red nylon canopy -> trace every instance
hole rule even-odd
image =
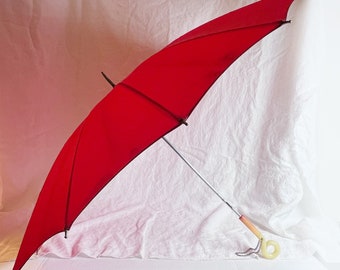
[[[74,132],[65,144],[52,167],[41,191],[27,228],[13,270],[19,270],[35,251],[49,238],[55,234],[69,229],[79,214],[113,177],[121,171],[127,164],[148,147],[160,138],[183,123],[210,87],[231,64],[251,46],[285,22],[288,10],[293,0],[262,0],[222,16],[195,29],[179,38],[141,64],[125,79],[114,88],[91,112]]]

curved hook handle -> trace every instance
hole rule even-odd
[[[269,259],[275,259],[280,253],[280,247],[279,243],[273,240],[269,240],[267,241],[264,239],[262,239],[261,248],[261,254],[264,258]]]
[[[267,259],[275,259],[280,253],[280,248],[279,244],[275,241],[274,240],[270,240],[266,241],[263,236],[261,232],[244,216],[242,214],[239,218],[242,223],[260,240],[261,244],[260,250],[263,257]]]

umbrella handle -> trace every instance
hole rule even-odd
[[[262,258],[263,257],[267,259],[275,259],[280,253],[280,247],[279,243],[273,240],[270,240],[266,241],[263,236],[261,232],[244,216],[242,214],[239,218],[242,223],[259,239],[259,244],[260,244],[259,248],[253,249],[255,251],[251,253],[257,253],[261,251]]]
[[[269,259],[275,259],[280,253],[280,247],[279,243],[273,240],[267,240],[263,239],[261,245],[261,253],[264,258]],[[270,252],[269,250],[270,248]]]

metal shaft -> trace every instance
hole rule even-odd
[[[179,151],[164,137],[161,138],[171,147],[171,148],[189,167],[211,190],[229,207],[240,219],[241,215],[238,211],[233,208],[231,204],[226,201],[217,191],[203,176],[199,173]]]
[[[233,208],[231,204],[226,201],[216,190],[199,172],[195,169],[173,145],[164,137],[161,138],[171,147],[171,149],[191,168],[191,170],[213,191],[232,211],[240,218],[242,216],[238,211]],[[100,72],[103,76],[112,87],[115,87],[115,85],[110,79],[104,72]],[[65,229],[65,238],[67,237],[67,233]],[[185,125],[185,120],[184,123]]]

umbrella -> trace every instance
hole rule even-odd
[[[48,238],[60,232],[69,230],[72,224],[80,213],[103,188],[116,175],[130,162],[153,143],[182,124],[187,124],[186,120],[210,87],[229,66],[250,47],[267,35],[287,22],[286,18],[289,7],[294,0],[262,0],[226,14],[195,29],[180,37],[142,63],[97,104],[66,142],[56,159],[48,175],[40,193],[28,225],[13,270],[20,269],[30,257]]]

